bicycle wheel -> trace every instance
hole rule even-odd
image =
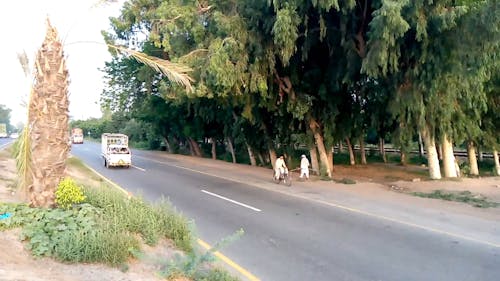
[[[290,186],[292,185],[292,180],[290,175],[288,174],[284,176],[283,183],[284,181],[285,185]]]

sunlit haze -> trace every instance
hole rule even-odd
[[[104,1],[92,0],[80,0],[76,1],[58,0],[19,0],[2,3],[2,16],[0,20],[3,38],[0,46],[2,55],[2,63],[0,79],[2,86],[0,94],[0,103],[5,105],[12,110],[11,117],[11,124],[15,125],[20,122],[25,122],[26,108],[23,104],[27,101],[30,84],[23,71],[17,57],[18,53],[26,52],[30,61],[30,67],[32,67],[37,49],[41,46],[45,33],[46,27],[45,23],[47,16],[50,20],[52,25],[58,30],[60,38],[64,41],[64,49],[70,75],[70,115],[72,119],[86,119],[90,117],[101,117],[99,98],[103,87],[102,72],[97,69],[104,67],[104,62],[111,58],[108,52],[101,35],[101,30],[109,30],[109,16],[118,16],[123,1],[111,4],[97,4]]]

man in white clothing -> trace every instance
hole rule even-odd
[[[281,174],[285,173],[286,170],[287,172],[287,168],[284,160],[284,156],[282,155],[276,160],[275,165],[275,179],[279,179],[280,175]]]
[[[300,170],[301,170],[300,174],[300,178],[306,177],[304,178],[309,179],[309,169],[310,163],[306,156],[304,155],[301,156]]]

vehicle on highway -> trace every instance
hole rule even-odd
[[[83,144],[83,130],[80,128],[73,128],[71,132],[71,139],[73,144]]]
[[[123,134],[111,133],[104,133],[101,137],[101,155],[104,161],[104,166],[108,168],[111,167],[124,167],[128,168],[132,165],[131,152],[128,146],[128,136]]]
[[[19,138],[19,134],[17,133],[11,133],[10,136],[10,138],[15,139]]]

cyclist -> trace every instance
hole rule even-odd
[[[275,165],[275,179],[279,179],[280,177],[280,175],[285,174],[287,171],[287,167],[284,160],[284,156],[282,155],[276,160]]]

